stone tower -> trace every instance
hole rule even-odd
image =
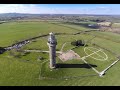
[[[48,34],[50,35],[49,36],[47,44],[49,47],[49,51],[50,63],[50,67],[51,69],[56,68],[56,51],[57,39],[56,41],[55,36],[53,32],[52,32]]]

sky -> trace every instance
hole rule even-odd
[[[120,15],[120,4],[0,4],[0,13],[23,13],[38,14],[98,14],[113,15]]]

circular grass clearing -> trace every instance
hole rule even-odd
[[[101,49],[100,48],[98,49],[99,48],[89,47],[85,47],[84,49],[84,53],[85,52],[87,56],[85,57],[90,57],[96,60],[103,61],[107,60],[108,58],[107,54]]]

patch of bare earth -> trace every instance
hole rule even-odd
[[[72,50],[68,50],[70,51],[64,52],[60,54],[59,55],[58,57],[64,62],[68,60],[76,59],[80,59],[80,56]]]

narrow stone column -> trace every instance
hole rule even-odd
[[[56,51],[57,39],[56,41],[55,36],[53,32],[52,32],[48,34],[50,35],[49,36],[47,44],[49,47],[49,51],[50,65],[51,70],[52,69],[56,68]]]

